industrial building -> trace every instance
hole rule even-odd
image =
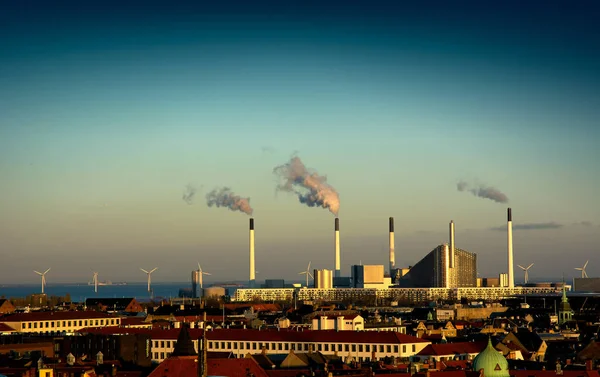
[[[398,281],[398,285],[403,288],[426,288],[430,287],[443,288],[477,287],[477,281],[476,254],[459,248],[454,247],[454,253],[452,253],[448,244],[444,244],[438,246],[429,253],[414,266],[403,276]],[[454,268],[450,268],[450,262],[451,254],[454,254]]]
[[[315,269],[313,274],[314,278],[314,288],[321,289],[329,289],[333,288],[333,274],[331,270],[324,269],[318,270],[320,269]]]
[[[351,279],[353,288],[389,288],[392,284],[391,278],[384,276],[384,265],[353,265],[351,268]]]
[[[574,290],[581,292],[593,292],[600,293],[600,278],[575,278],[573,282]]]

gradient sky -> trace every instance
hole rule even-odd
[[[600,7],[596,1],[415,2],[287,1],[151,2],[72,2],[20,1],[3,4],[0,19],[0,283],[38,282],[32,270],[52,267],[48,282],[89,281],[92,268],[100,272],[100,279],[143,281],[139,267],[158,268],[154,281],[186,281],[198,260],[214,279],[247,279],[247,215],[205,205],[204,195],[214,187],[227,186],[241,196],[250,196],[256,222],[257,278],[297,278],[310,259],[315,268],[333,267],[333,216],[324,209],[305,207],[290,193],[278,192],[272,170],[297,152],[307,166],[326,176],[340,194],[343,273],[357,262],[387,264],[387,217],[395,216],[397,265],[413,264],[447,237],[448,221],[456,221],[457,246],[477,253],[481,276],[494,276],[505,269],[506,232],[490,229],[505,224],[507,206],[512,206],[514,225],[543,224],[515,230],[515,263],[536,263],[530,278],[576,274],[575,268],[589,259],[588,275],[599,274],[600,204],[600,126]],[[509,196],[508,205],[456,191],[459,180],[492,186]],[[191,206],[180,199],[187,183],[199,188]]]

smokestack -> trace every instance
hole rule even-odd
[[[335,273],[334,277],[339,277],[341,276],[340,265],[340,249],[339,228],[339,218],[336,217],[335,220]]]
[[[393,279],[392,272],[392,271],[395,267],[395,247],[394,226],[394,218],[390,216],[389,221],[389,265],[390,275]]]
[[[250,254],[249,269],[249,284],[250,288],[255,288],[255,249],[254,242],[255,244],[254,237],[254,219],[250,217],[249,222],[249,250]]]
[[[455,267],[455,236],[454,223],[451,219],[449,231],[450,243],[449,264],[450,269]]]
[[[508,243],[508,288],[514,288],[514,276],[513,255],[513,251],[512,228],[512,215],[511,208],[509,208],[507,213],[508,217],[507,227]]]

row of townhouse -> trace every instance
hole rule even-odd
[[[320,352],[325,355],[337,355],[344,358],[348,361],[361,361],[391,357],[407,360],[418,353],[431,343],[425,340],[396,332],[379,332],[312,330],[302,331],[280,330],[218,329],[207,331],[206,336],[206,342],[207,352],[226,352],[237,358],[245,357],[249,353],[286,354],[291,351],[306,352]],[[196,351],[198,351],[198,339],[202,338],[202,329],[183,329],[155,330],[115,328],[106,328],[102,329],[87,329],[83,331],[110,334],[141,333],[145,331],[150,335],[152,358],[153,362],[160,362],[169,357],[173,351],[178,336],[180,331],[188,331],[193,340]]]
[[[17,333],[25,333],[48,334],[55,335],[73,333],[81,329],[88,327],[96,327],[121,326],[121,318],[105,313],[93,311],[49,311],[47,312],[39,312],[21,313],[0,317],[0,325],[4,325],[10,327]]]

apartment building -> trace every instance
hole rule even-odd
[[[313,330],[299,331],[281,330],[220,329],[208,331],[206,335],[207,352],[231,353],[231,357],[242,358],[249,354],[263,353],[268,354],[286,354],[291,351],[308,352],[320,352],[325,355],[338,355],[350,361],[362,361],[387,357],[400,358],[406,360],[417,354],[431,342],[408,335],[390,331],[383,332]],[[180,329],[158,330],[114,328],[109,327],[102,329],[89,329],[85,331],[102,334],[146,333],[150,335],[151,342],[152,362],[161,362],[170,356],[173,351]],[[192,338],[196,352],[198,351],[198,341],[202,336],[202,329],[195,328],[187,330]]]
[[[101,312],[91,311],[59,311],[53,312],[49,311],[47,312],[35,312],[14,314],[4,317],[0,317],[0,325],[3,324],[14,329],[16,333],[26,333],[49,334],[53,335],[73,333],[81,329],[88,327],[120,326],[122,318]]]

